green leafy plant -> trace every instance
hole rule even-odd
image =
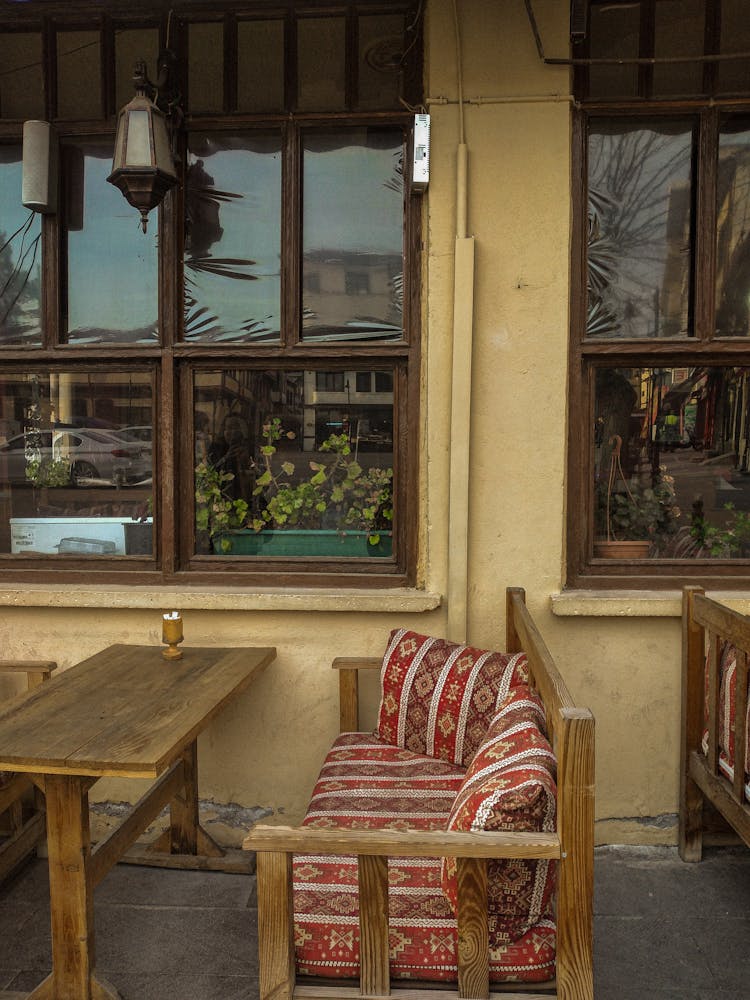
[[[195,467],[195,518],[197,532],[207,532],[212,540],[228,530],[241,527],[245,524],[249,508],[248,503],[243,499],[236,499],[228,496],[227,489],[234,478],[234,474],[216,468],[206,461],[202,461]],[[225,539],[221,539],[220,546],[224,552],[230,551],[230,543]]]
[[[70,469],[70,463],[62,459],[27,459],[25,473],[27,480],[37,487],[57,487],[69,485],[71,480]]]
[[[258,516],[252,519],[251,526],[256,532],[265,529],[320,528],[330,524],[342,531],[348,528],[367,532],[369,545],[377,545],[380,541],[380,532],[389,528],[392,521],[392,469],[371,468],[365,471],[354,456],[348,434],[332,434],[320,445],[320,451],[327,456],[327,461],[309,461],[310,476],[300,481],[294,481],[295,465],[287,460],[277,466],[274,460],[281,437],[294,437],[293,432],[284,432],[280,418],[273,418],[264,425],[264,445],[260,448],[263,470],[257,479],[254,493],[264,504]]]
[[[644,478],[635,476],[629,479],[625,477],[621,461],[622,438],[618,435],[613,435],[609,442],[611,449],[608,482],[600,482],[597,487],[596,526],[600,539],[610,541],[649,541],[662,548],[668,537],[678,530],[677,521],[682,514],[675,501],[674,478],[667,474],[666,467],[661,466],[655,471],[650,470]]]
[[[662,544],[665,538],[677,530],[677,521],[681,512],[676,505],[673,478],[662,469],[653,481],[645,485],[635,482],[623,482],[621,490],[612,491],[608,496],[602,491],[598,513],[601,533],[611,540],[649,540]]]
[[[702,510],[694,514],[691,525],[690,534],[698,550],[692,554],[729,558],[747,553],[750,548],[750,512],[737,510],[729,502],[724,509],[730,513],[726,523],[723,527],[711,524],[703,518]]]

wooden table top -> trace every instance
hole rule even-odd
[[[208,648],[184,646],[181,660],[165,661],[160,647],[117,644],[62,672],[27,695],[0,709],[0,770],[98,776],[157,777],[225,705],[274,659],[277,651],[271,647]]]

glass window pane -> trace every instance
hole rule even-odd
[[[102,118],[101,67],[101,42],[99,31],[77,32],[71,31],[57,33],[57,114],[60,119],[88,120]]]
[[[392,551],[393,496],[393,389],[373,392],[360,390],[359,372],[225,370],[195,373],[194,420],[196,511],[196,547],[198,553],[231,556],[351,558],[390,556]]]
[[[750,123],[746,121],[729,123],[723,127],[719,142],[716,285],[716,336],[749,336],[750,329]]]
[[[17,345],[40,346],[42,341],[41,319],[41,216],[21,204],[22,167],[22,150],[20,145],[0,145],[0,345]]]
[[[722,0],[721,9],[721,52],[725,54],[732,53],[747,53],[750,49],[750,24],[746,0]],[[732,59],[719,62],[719,92],[724,94],[733,93],[747,94],[750,89],[750,59]]]
[[[280,20],[256,21],[240,21],[238,25],[238,110],[248,112],[277,111],[284,107],[284,22]]]
[[[278,341],[280,328],[281,141],[278,133],[255,132],[251,133],[190,134],[186,194],[185,291],[185,340],[245,342]]]
[[[189,46],[188,59],[188,106],[191,113],[204,112],[218,112],[223,110],[224,102],[223,76],[224,70],[224,30],[222,21],[213,23],[191,23],[188,29]]]
[[[146,62],[147,73],[151,79],[157,78],[157,62],[159,50],[159,36],[158,29],[118,29],[115,35],[116,109],[120,109],[132,99],[135,93],[133,81],[133,73],[136,62],[142,60]]]
[[[85,556],[93,559],[130,554],[150,554],[151,545],[130,536],[149,534],[152,524],[153,469],[151,435],[153,408],[152,376],[143,372],[40,372],[30,374],[0,373],[0,552],[23,555],[42,554],[62,559]]]
[[[44,119],[45,115],[43,70],[41,37],[40,33],[0,33],[0,117],[7,119]]]
[[[655,11],[655,55],[657,59],[684,56],[702,55],[705,31],[705,0],[658,0]],[[692,95],[701,93],[703,89],[703,63],[687,63],[657,64],[654,68],[653,85],[654,95]]]
[[[304,139],[303,276],[303,340],[401,339],[402,335],[403,251],[403,138],[400,129],[363,129],[307,134]]]
[[[300,18],[297,23],[298,61],[298,108],[307,111],[343,110],[346,104],[345,45],[345,18]]]
[[[588,300],[587,333],[589,337],[626,338],[675,337],[693,335],[690,326],[691,235],[693,226],[692,183],[692,134],[689,125],[663,122],[637,125],[598,122],[592,125],[588,151]]]
[[[750,557],[750,488],[748,442],[750,423],[750,373],[745,369],[726,367],[684,367],[678,368],[605,368],[597,370],[594,430],[595,557],[613,558],[612,547],[600,543],[616,541],[642,541],[644,552],[634,558],[696,559]]]
[[[358,23],[359,57],[358,104],[364,109],[397,107],[400,90],[400,76],[404,45],[404,15],[359,16]]]
[[[139,212],[128,204],[119,190],[106,181],[111,173],[112,138],[85,140],[64,146],[64,155],[67,204],[68,342],[72,344],[107,343],[133,344],[157,341],[158,299],[158,213],[151,213],[148,234],[141,232]]]
[[[590,51],[593,57],[599,59],[618,59],[635,58],[639,56],[640,2],[598,5],[592,5],[590,12]],[[589,98],[596,99],[636,96],[638,92],[638,65],[634,63],[626,65],[593,65],[589,71]]]

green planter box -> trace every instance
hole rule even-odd
[[[340,532],[336,530],[264,530],[258,533],[243,529],[222,533],[213,539],[214,554],[247,555],[269,557],[292,557],[299,556],[339,558],[387,557],[392,555],[392,538],[389,533],[381,532],[379,544],[375,545],[369,544],[366,532],[356,531]]]

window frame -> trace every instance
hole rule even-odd
[[[708,586],[744,587],[750,575],[750,559],[646,559],[639,562],[593,559],[594,518],[592,484],[594,480],[592,427],[596,367],[680,367],[704,364],[750,367],[750,338],[720,338],[715,335],[717,185],[719,136],[722,116],[750,116],[750,93],[747,98],[715,99],[704,98],[681,101],[648,100],[583,102],[574,108],[572,126],[572,234],[569,367],[568,479],[566,540],[568,588],[620,589],[625,588],[667,589],[681,587],[687,577]],[[596,119],[646,121],[660,118],[694,118],[696,130],[693,189],[694,235],[691,242],[692,336],[650,340],[638,339],[586,338],[587,292],[587,150],[590,123]],[[586,72],[578,66],[578,80]]]
[[[181,584],[214,586],[393,587],[415,584],[419,462],[418,437],[406,429],[419,426],[420,362],[421,197],[410,189],[407,170],[404,177],[403,254],[404,264],[403,339],[393,341],[306,343],[301,339],[301,133],[304,128],[390,126],[402,129],[407,163],[414,115],[407,111],[353,111],[259,114],[236,113],[226,96],[236,84],[236,68],[227,67],[226,54],[236,33],[237,8],[231,2],[217,12],[215,4],[178,10],[178,31],[184,35],[191,20],[222,20],[225,28],[225,110],[222,114],[187,115],[182,140],[182,169],[184,181],[186,130],[211,131],[276,128],[282,133],[281,228],[292,226],[295,236],[282,245],[281,340],[278,345],[261,344],[233,347],[184,341],[182,309],[184,182],[171,192],[159,208],[159,346],[102,344],[87,347],[63,342],[65,299],[65,229],[62,215],[42,216],[42,347],[37,349],[1,348],[0,363],[9,370],[111,369],[154,370],[154,426],[162,431],[154,442],[155,558],[128,557],[84,559],[68,556],[58,568],[49,557],[0,555],[0,568],[8,580],[31,583],[51,582],[157,586]],[[304,558],[277,559],[195,555],[192,420],[192,372],[219,367],[314,369],[324,371],[394,369],[394,557],[344,561],[321,558],[310,571]],[[114,135],[114,31],[116,27],[158,27],[164,41],[167,19],[148,4],[114,2],[106,8],[85,1],[47,14],[47,5],[29,3],[22,12],[23,25],[14,17],[13,29],[41,29],[45,40],[45,103],[48,113],[53,108],[55,91],[54,30],[80,26],[83,9],[90,12],[86,28],[102,31],[104,120],[92,122],[56,121],[60,140]],[[322,9],[317,3],[263,3],[252,15],[259,18],[279,13],[285,18],[287,38],[299,8],[320,16],[345,14],[350,24],[358,12],[415,12],[417,3],[381,1],[356,5],[338,3]],[[20,142],[22,123],[0,119],[0,141]],[[408,73],[412,90],[422,61],[419,44]],[[284,75],[288,97],[290,69]],[[187,424],[190,434],[179,432]]]

